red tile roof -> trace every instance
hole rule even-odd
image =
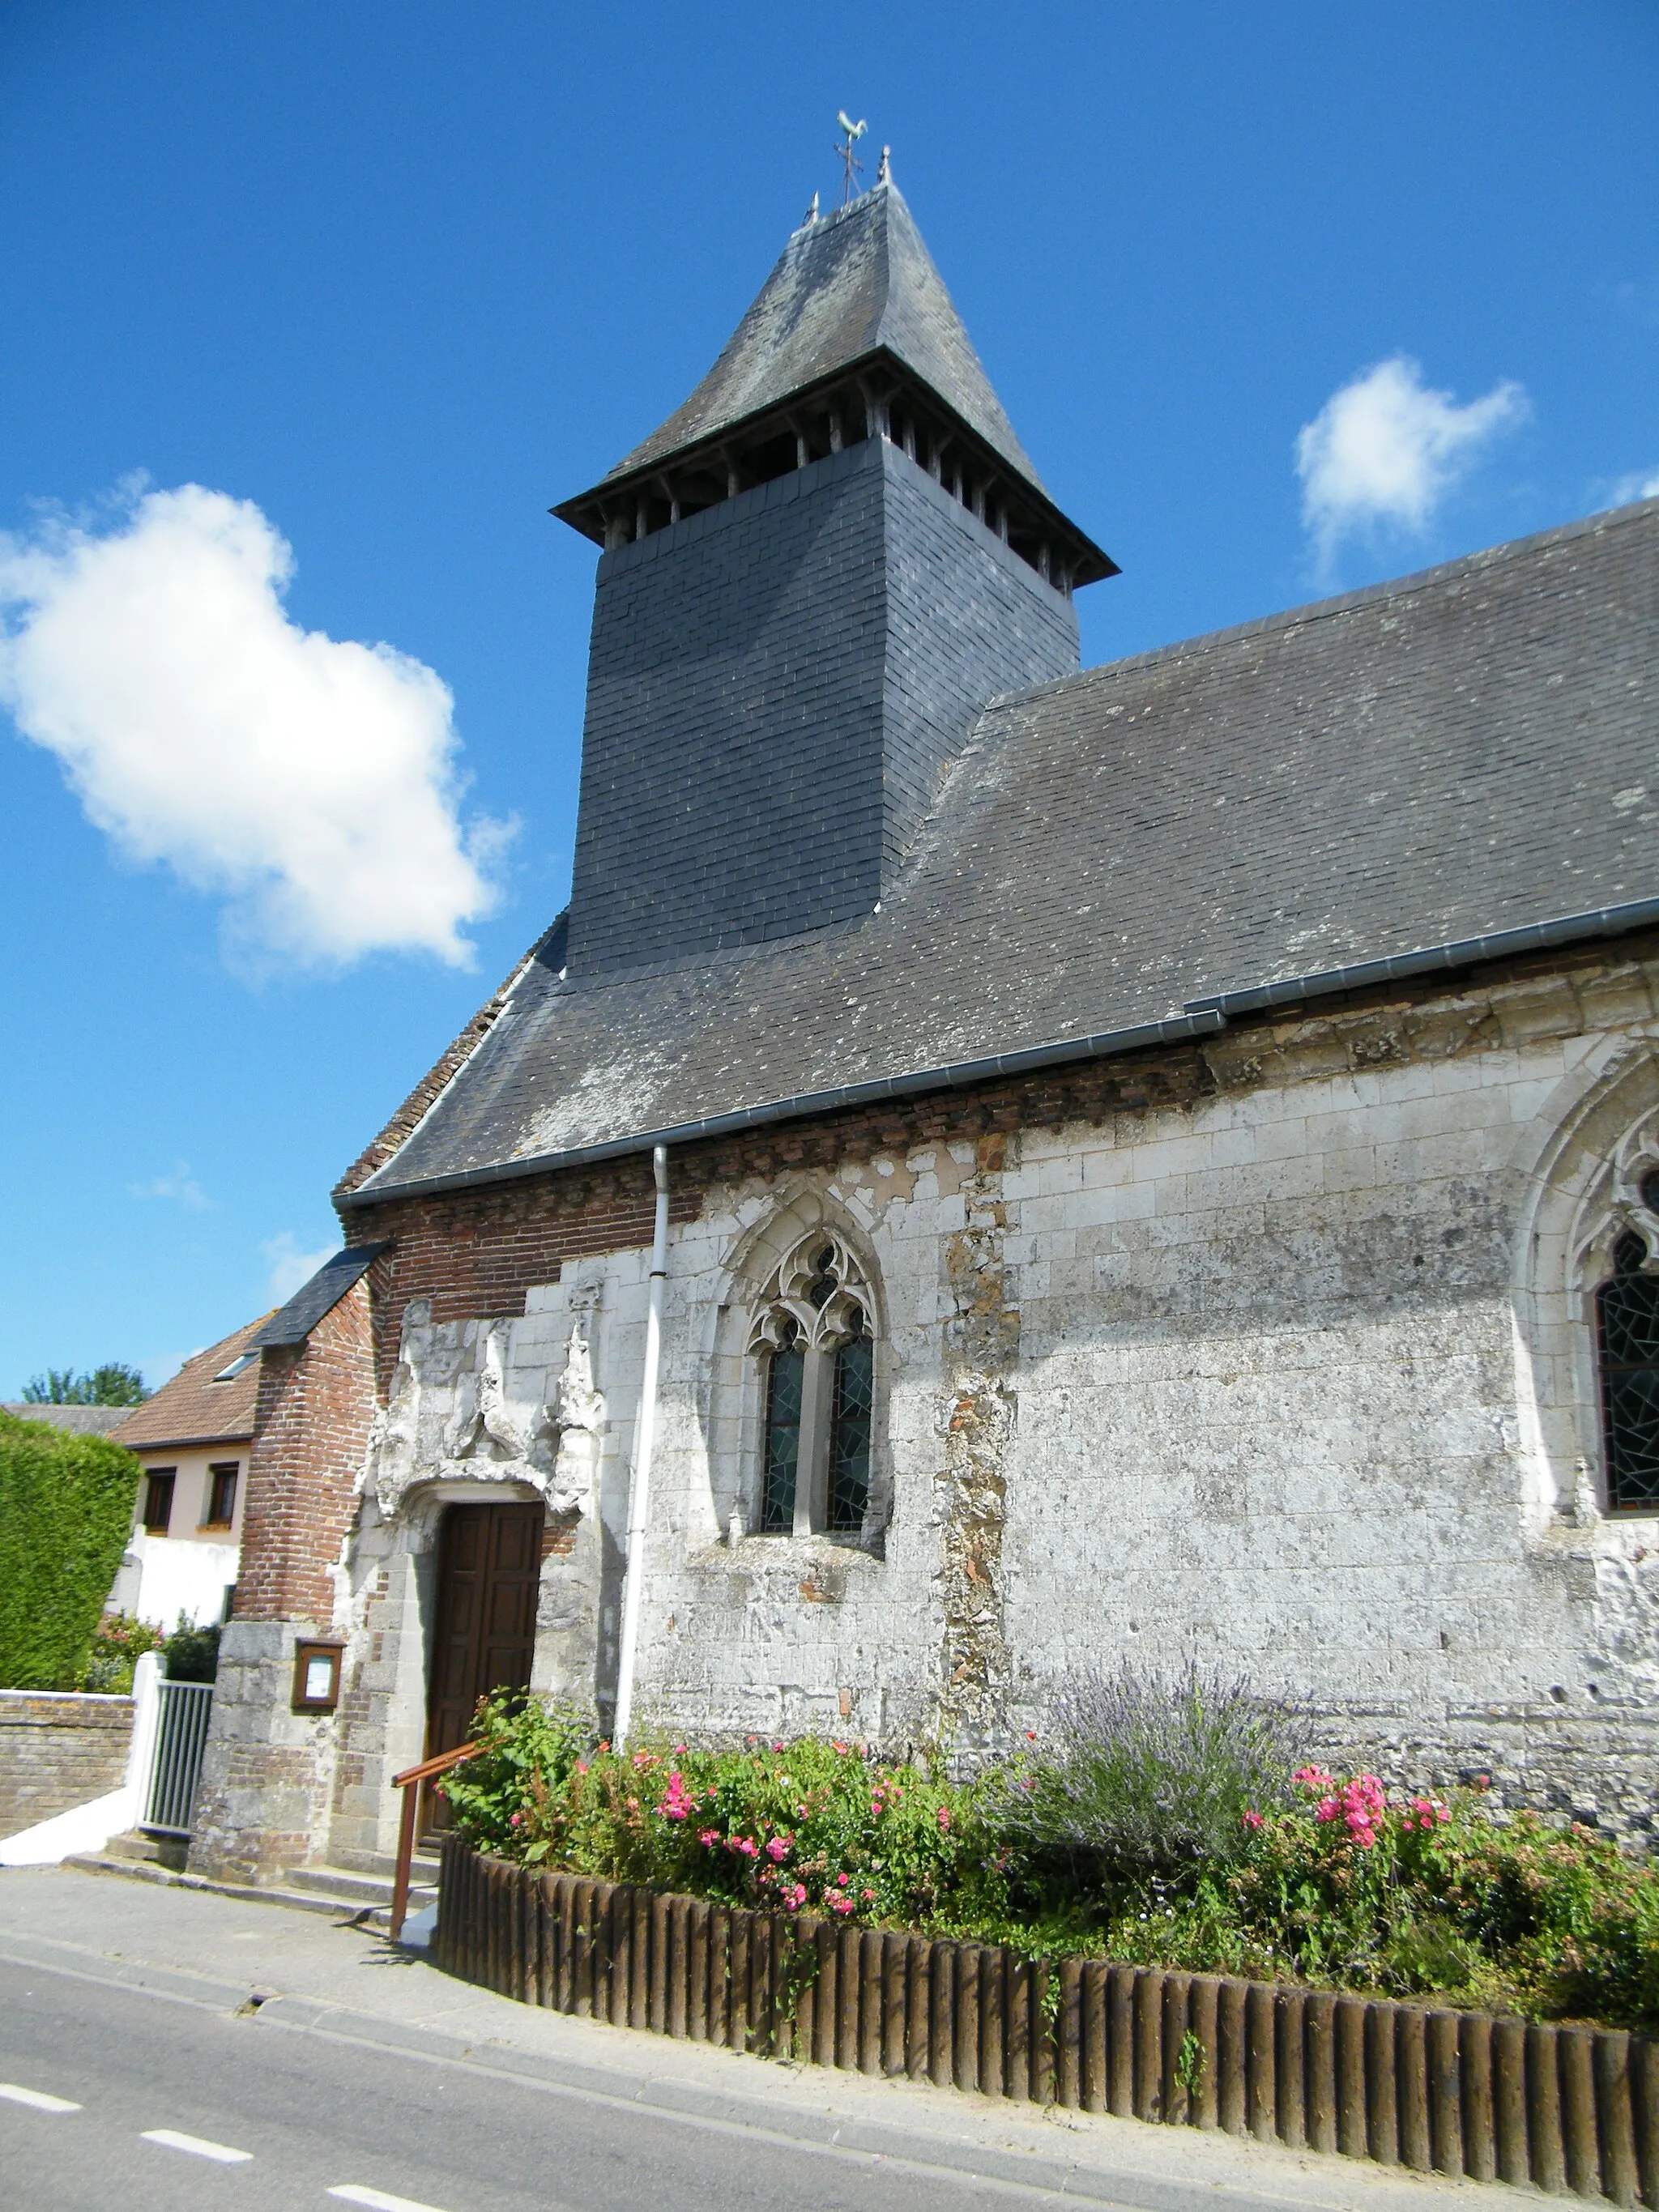
[[[212,1379],[240,1356],[269,1316],[264,1315],[185,1362],[181,1370],[114,1431],[113,1441],[143,1453],[162,1447],[246,1442],[252,1438],[260,1362],[258,1354],[234,1379],[222,1383]]]

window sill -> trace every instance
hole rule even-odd
[[[198,1535],[227,1534],[232,1532],[234,1525],[232,1521],[204,1522],[198,1525],[196,1532]]]
[[[750,1544],[782,1547],[793,1545],[799,1547],[828,1546],[842,1550],[876,1558],[883,1556],[878,1539],[866,1539],[862,1531],[817,1530],[798,1535],[793,1530],[768,1531],[748,1529],[734,1545],[729,1532],[721,1540],[726,1549],[744,1547]]]

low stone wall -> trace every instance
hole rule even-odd
[[[134,1704],[129,1697],[0,1690],[0,1839],[118,1789],[124,1781],[134,1717]]]
[[[1659,2208],[1659,2045],[1620,2031],[1544,2024],[1207,1975],[1090,1960],[1035,1961],[1009,1949],[720,1907],[707,1901],[528,1869],[474,1853],[453,1838],[446,1841],[433,1960],[444,1970],[529,2003],[674,2037],[987,2094],[1231,2133],[1451,2176]]]

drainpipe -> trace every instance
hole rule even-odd
[[[666,1271],[669,1191],[666,1146],[653,1146],[653,1164],[656,1196],[645,1351],[629,1504],[626,1565],[616,1705],[611,1737],[617,1748],[623,1747],[630,1728],[642,1591],[650,1477],[655,1434],[661,1331]]]

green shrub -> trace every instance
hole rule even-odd
[[[1528,1811],[1495,1818],[1483,1790],[1459,1790],[1443,1798],[1390,1796],[1373,1775],[1340,1778],[1309,1766],[1294,1777],[1298,1801],[1290,1810],[1245,1816],[1246,1848],[1231,1866],[1200,1869],[1185,1884],[1146,1883],[1121,1896],[1103,1932],[1112,1956],[1405,1996],[1436,1996],[1443,2001],[1541,2017],[1594,2017],[1613,2026],[1659,2026],[1659,1873],[1626,1859],[1613,1839],[1576,1824],[1563,1827]]]
[[[713,1752],[665,1743],[642,1744],[624,1756],[597,1745],[579,1713],[500,1694],[481,1708],[477,1732],[485,1747],[441,1784],[461,1834],[481,1848],[605,1878],[650,1882],[733,1904],[762,1905],[870,1921],[936,1919],[963,1892],[965,1869],[979,1875],[991,1846],[972,1790],[956,1787],[915,1765],[879,1765],[848,1744],[804,1739]]]
[[[144,1653],[162,1648],[163,1632],[149,1622],[118,1613],[104,1614],[98,1623],[89,1653],[76,1680],[76,1688],[88,1692],[123,1694],[131,1692],[136,1661]]]
[[[208,1683],[216,1680],[221,1631],[217,1622],[194,1627],[181,1613],[177,1626],[161,1643],[168,1680]]]
[[[86,1664],[104,1605],[128,1540],[140,1469],[133,1455],[103,1437],[73,1435],[42,1424],[0,1414],[0,1686],[48,1689],[72,1686]]]

